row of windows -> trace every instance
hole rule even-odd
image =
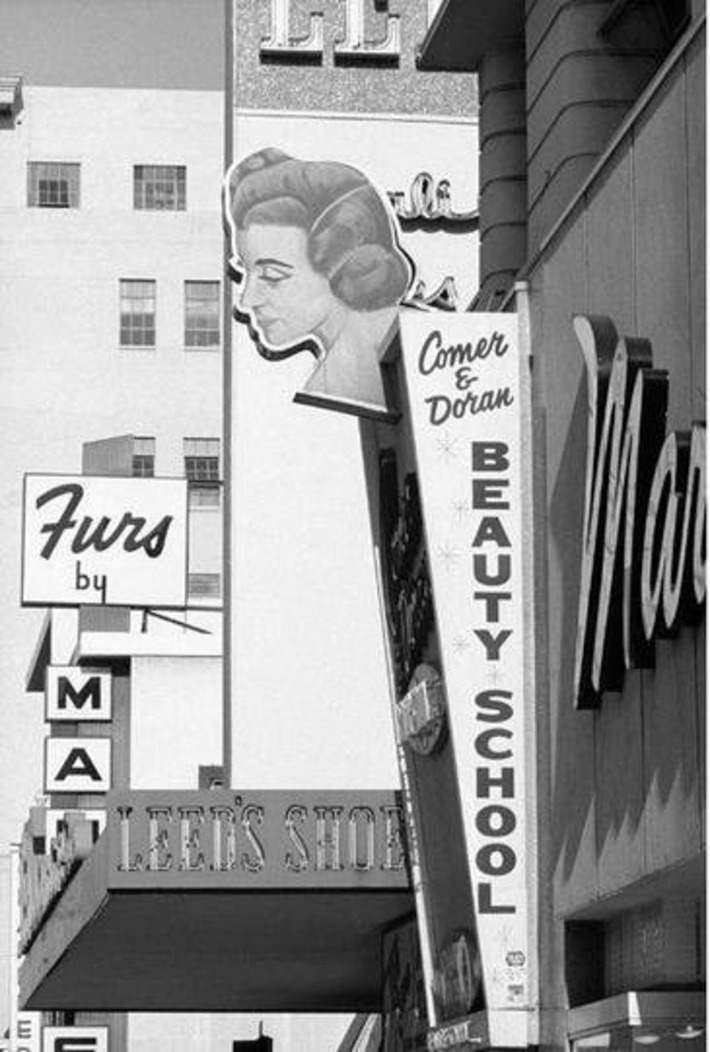
[[[27,168],[27,202],[29,207],[52,208],[80,208],[80,164],[67,162],[29,162]],[[133,205],[136,210],[184,211],[186,207],[186,167],[174,165],[135,165],[133,169]]]
[[[120,280],[120,347],[151,348],[156,346],[156,280]],[[190,349],[208,349],[220,346],[220,283],[216,281],[185,281],[184,286],[184,346]]]
[[[192,507],[218,507],[220,503],[220,440],[216,438],[184,438],[183,443],[183,453],[184,473],[189,482],[189,502]],[[156,438],[143,436],[133,438],[132,463],[132,476],[146,478],[155,477]]]

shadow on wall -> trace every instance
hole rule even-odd
[[[594,799],[593,766],[593,714],[575,710],[573,701],[574,641],[570,626],[576,627],[584,504],[584,486],[579,483],[584,479],[586,456],[586,389],[583,381],[578,392],[570,422],[570,427],[554,489],[548,507],[550,543],[550,566],[555,565],[558,578],[557,609],[550,611],[550,683],[551,725],[556,757],[552,778],[553,865],[559,867],[563,857],[562,871],[565,882],[571,877],[584,831],[588,823]],[[580,775],[587,752],[585,776]]]

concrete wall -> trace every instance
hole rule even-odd
[[[222,757],[220,658],[135,657],[132,662],[130,742],[130,789],[198,788],[198,765],[220,765]]]
[[[313,112],[325,110],[367,113],[442,114],[449,116],[474,116],[477,110],[476,76],[469,74],[451,75],[418,71],[416,67],[417,50],[424,38],[434,6],[429,0],[390,0],[386,5],[370,0],[362,1],[366,42],[377,42],[386,38],[388,17],[399,18],[400,46],[398,54],[384,59],[365,55],[353,57],[336,56],[336,47],[345,37],[347,9],[354,6],[347,0],[331,0],[327,5],[311,0],[290,0],[289,7],[291,37],[296,40],[307,36],[312,12],[324,12],[322,53],[308,58],[291,55],[263,57],[260,46],[272,30],[272,2],[254,5],[253,0],[235,0],[236,56],[235,99],[239,108],[309,110]]]

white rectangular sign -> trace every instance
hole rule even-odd
[[[14,1052],[40,1052],[41,1013],[37,1012],[18,1012],[16,1022],[16,1042],[11,1047]]]
[[[48,666],[46,671],[45,692],[45,722],[97,722],[110,721],[112,713],[111,700],[111,675],[109,671],[76,666]]]
[[[108,1027],[84,1027],[80,1026],[62,1027],[49,1026],[43,1028],[43,1052],[108,1052]]]
[[[107,605],[185,607],[187,570],[187,481],[183,479],[138,479],[117,477],[26,475],[24,496],[22,605]]]
[[[516,1044],[530,1005],[526,852],[525,712],[529,696],[525,681],[523,559],[532,538],[524,535],[521,487],[521,405],[517,316],[513,314],[403,314],[401,321],[403,353],[437,621],[448,700],[450,726],[462,806],[492,1044]]]
[[[66,792],[71,793],[104,793],[110,789],[111,775],[111,740],[107,738],[68,738],[58,737],[45,739],[45,792],[50,793]]]

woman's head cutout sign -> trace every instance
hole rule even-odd
[[[225,213],[231,236],[232,265],[239,288],[235,317],[246,324],[261,355],[277,360],[307,349],[317,357],[317,365],[297,399],[365,415],[388,415],[379,355],[396,320],[397,308],[413,278],[412,263],[398,244],[394,218],[387,204],[364,175],[353,167],[334,161],[300,161],[275,148],[265,148],[234,165],[227,174],[225,185]]]

